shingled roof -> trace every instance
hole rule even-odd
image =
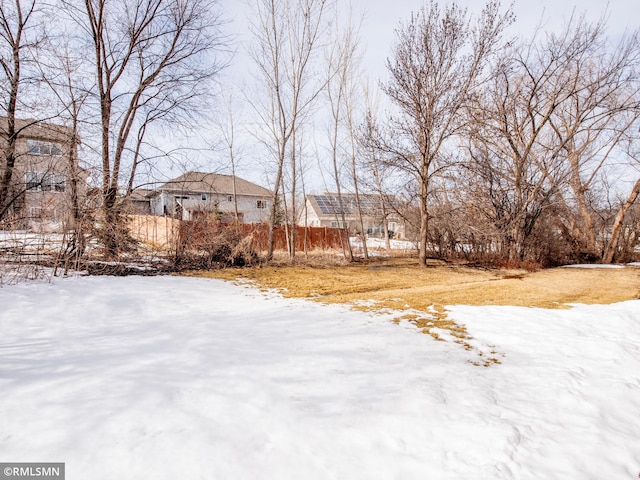
[[[202,193],[233,194],[233,176],[213,173],[189,171],[182,175],[161,185],[158,190],[183,193]],[[242,195],[262,197],[267,197],[271,195],[271,191],[258,185],[243,179],[236,176],[235,179],[237,195]]]

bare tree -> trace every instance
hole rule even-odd
[[[232,184],[234,208],[234,216],[235,222],[239,222],[239,216],[236,186],[236,173],[238,157],[237,133],[238,121],[238,114],[237,109],[234,103],[235,97],[231,94],[224,96],[224,110],[221,117],[216,122],[216,129],[219,133],[227,153],[227,157],[232,176]]]
[[[120,246],[119,230],[121,226],[118,199],[120,182],[127,154],[138,149],[130,147],[131,136],[136,134],[139,146],[149,121],[159,116],[174,122],[189,122],[188,116],[196,115],[207,91],[207,82],[222,68],[215,55],[222,41],[219,30],[221,19],[214,9],[215,3],[203,0],[139,0],[129,1],[87,0],[81,3],[65,0],[65,5],[90,42],[96,82],[95,96],[99,104],[100,118],[100,146],[102,189],[102,211],[105,228],[103,239],[108,256],[117,256]]]
[[[78,52],[71,49],[68,43],[64,41],[52,47],[45,58],[41,59],[38,64],[44,82],[49,88],[55,100],[54,106],[58,112],[56,116],[61,121],[68,124],[70,136],[65,154],[66,158],[64,167],[70,192],[69,206],[71,213],[68,224],[64,227],[65,242],[63,242],[61,256],[66,273],[72,261],[78,262],[85,249],[86,220],[87,212],[83,204],[83,199],[86,188],[86,176],[84,171],[80,166],[78,151],[80,144],[80,130],[83,122],[82,114],[91,89],[82,83],[83,76],[80,72],[83,61]]]
[[[5,139],[0,166],[0,221],[7,216],[18,196],[12,193],[14,170],[17,158],[16,145],[20,131],[33,123],[24,123],[21,129],[16,123],[18,112],[26,106],[23,91],[26,83],[32,80],[29,76],[30,63],[33,67],[34,56],[44,37],[44,31],[38,20],[40,12],[37,0],[0,0],[0,67],[0,83],[1,93],[0,106],[6,119],[3,123],[2,134]]]
[[[358,216],[360,233],[363,249],[364,259],[369,259],[367,244],[367,230],[365,225],[358,168],[359,147],[358,136],[358,112],[356,106],[360,101],[359,93],[362,86],[360,82],[361,72],[359,68],[361,59],[359,47],[360,43],[358,26],[350,19],[344,35],[344,47],[343,60],[337,75],[344,87],[344,127],[346,135],[346,156],[349,162],[356,208]]]
[[[627,199],[623,203],[619,209],[613,224],[610,238],[606,245],[603,257],[603,263],[612,263],[618,250],[618,246],[622,232],[624,219],[626,214],[639,197],[640,193],[640,178],[635,183]]]
[[[473,200],[470,207],[491,223],[504,255],[511,261],[522,261],[531,247],[546,250],[545,245],[532,245],[538,219],[553,217],[553,222],[546,222],[547,237],[554,236],[553,230],[563,229],[565,242],[575,250],[574,255],[597,258],[596,235],[588,193],[594,186],[599,172],[615,150],[626,131],[637,119],[635,67],[637,60],[636,40],[632,38],[623,41],[613,53],[605,41],[603,22],[589,23],[583,17],[573,16],[560,32],[526,42],[516,48],[497,65],[494,79],[468,110],[472,120],[468,127],[470,168],[474,171],[463,186]]]
[[[377,104],[374,100],[370,89],[367,85],[364,90],[366,109],[363,121],[359,128],[357,139],[361,156],[361,169],[360,180],[364,177],[364,181],[373,192],[377,195],[379,208],[382,215],[385,245],[388,252],[391,248],[390,235],[388,218],[391,213],[392,205],[385,182],[388,177],[388,162],[383,161],[380,157],[382,149],[381,144],[382,134],[377,123]]]
[[[383,89],[399,109],[399,115],[391,119],[394,142],[387,146],[395,154],[396,165],[414,177],[419,187],[420,222],[419,249],[420,264],[426,265],[427,255],[429,212],[429,195],[431,178],[439,162],[465,123],[463,108],[479,85],[485,80],[484,75],[489,58],[499,45],[501,35],[513,16],[511,11],[500,13],[500,2],[492,0],[487,3],[477,19],[472,21],[466,11],[453,2],[442,11],[436,2],[432,1],[396,30],[396,42],[392,57],[388,60],[387,65],[391,78],[383,85]]]
[[[337,196],[337,205],[336,220],[342,228],[349,229],[346,219],[346,207],[343,195],[343,182],[341,172],[341,157],[345,156],[349,158],[350,169],[354,182],[356,206],[360,219],[360,230],[362,238],[365,258],[368,258],[365,239],[355,165],[356,158],[355,151],[356,146],[354,122],[354,78],[356,74],[358,49],[359,43],[357,30],[349,17],[343,32],[339,31],[339,23],[336,19],[335,39],[329,52],[328,58],[326,92],[329,102],[331,116],[330,123],[329,144],[333,174]],[[347,250],[350,261],[355,260],[350,242],[347,242]]]
[[[636,180],[627,198],[622,201],[617,212],[611,228],[611,233],[608,240],[605,245],[602,261],[605,263],[612,263],[620,252],[620,246],[625,224],[625,219],[640,196],[640,178],[637,173],[640,163],[640,159],[638,143],[640,139],[637,134],[640,130],[636,124],[633,129],[629,129],[626,148],[627,154],[634,163],[627,168],[629,172],[636,172]],[[635,240],[639,238],[636,233]],[[630,167],[635,166],[635,170]]]
[[[526,243],[553,190],[550,186],[553,167],[558,168],[555,152],[547,147],[550,136],[548,126],[551,115],[559,103],[564,99],[561,84],[557,75],[559,58],[550,53],[548,57],[544,56],[539,62],[517,57],[510,59],[498,67],[494,80],[481,98],[481,105],[472,110],[473,121],[469,126],[468,138],[470,143],[469,155],[470,167],[474,173],[465,186],[476,201],[471,206],[492,223],[499,235],[503,254],[511,261],[523,261]],[[551,64],[545,63],[550,58]]]
[[[591,258],[600,258],[603,246],[599,245],[590,197],[593,197],[593,188],[603,167],[620,154],[620,145],[630,127],[635,124],[640,116],[638,101],[640,90],[640,80],[638,76],[640,61],[640,45],[637,33],[623,38],[615,45],[610,44],[606,38],[604,20],[590,25],[581,17],[567,27],[567,34],[583,47],[571,49],[566,71],[559,79],[569,91],[567,98],[557,106],[550,119],[550,125],[557,137],[555,141],[561,147],[558,154],[565,164],[566,180],[570,188],[572,201],[576,205],[578,222],[573,222],[570,228],[579,243],[582,255]]]
[[[258,69],[258,79],[266,93],[264,102],[254,101],[253,106],[268,137],[266,142],[274,157],[275,176],[273,184],[273,193],[270,205],[270,222],[267,259],[272,259],[274,248],[274,227],[278,219],[279,196],[283,188],[286,160],[290,159],[292,186],[292,201],[290,207],[291,219],[296,217],[295,187],[296,175],[296,146],[291,144],[297,142],[296,133],[302,126],[305,118],[322,89],[324,83],[314,69],[315,59],[320,50],[326,13],[329,0],[255,0],[255,19],[251,25],[253,40],[251,47],[251,55]],[[292,260],[295,255],[295,234],[289,248]]]

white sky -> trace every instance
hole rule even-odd
[[[512,33],[528,36],[542,21],[545,29],[555,29],[569,18],[574,9],[580,13],[585,12],[590,19],[596,19],[608,10],[608,31],[613,36],[623,33],[627,29],[637,29],[640,25],[640,0],[611,0],[607,2],[600,0],[514,0],[514,11],[518,19],[512,28]],[[364,12],[364,21],[361,33],[363,46],[366,50],[365,57],[365,70],[371,75],[378,78],[385,75],[384,65],[394,39],[394,30],[401,20],[407,19],[412,11],[416,11],[426,3],[422,0],[352,0],[355,9]],[[239,35],[239,41],[246,39],[246,27],[251,0],[235,1],[222,5],[224,14],[232,20],[229,26],[230,31]],[[458,0],[459,5],[466,6],[472,13],[479,11],[485,3],[483,0]],[[340,4],[344,4],[346,13],[348,0],[337,0]],[[509,1],[503,1],[503,9],[508,5]]]
[[[384,63],[389,54],[389,50],[394,40],[394,31],[399,21],[408,18],[411,12],[419,9],[424,2],[420,0],[358,0],[359,3],[368,4],[368,14],[364,31],[364,42],[367,47],[367,59],[373,71],[381,71],[385,76]],[[607,6],[607,2],[600,0],[515,0],[514,5],[516,21],[511,30],[513,34],[530,35],[542,21],[545,29],[554,29],[570,17],[574,8],[580,13],[585,12],[590,19],[596,20],[601,16]],[[608,23],[611,36],[623,33],[626,28],[638,28],[638,20],[640,16],[640,0],[611,0],[608,4],[610,14]],[[459,4],[467,7],[473,13],[480,11],[485,2],[480,0],[459,0]],[[509,1],[503,1],[503,8],[509,5]]]

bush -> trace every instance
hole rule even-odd
[[[228,224],[222,223],[210,216],[202,216],[193,221],[183,222],[181,226],[174,261],[176,270],[195,269],[206,269],[230,266],[245,266],[255,264],[258,260],[258,256],[253,247],[253,233],[245,234],[246,229],[237,224]]]

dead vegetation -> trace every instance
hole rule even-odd
[[[280,290],[285,296],[311,298],[333,303],[348,303],[366,300],[381,302],[387,307],[425,311],[433,305],[506,305],[551,308],[566,308],[571,303],[604,304],[639,298],[640,294],[640,268],[601,269],[557,268],[532,271],[477,268],[431,260],[429,268],[419,267],[416,258],[391,258],[375,261],[325,266],[294,265],[260,266],[252,268],[200,272],[196,275],[233,280],[241,278],[254,281],[262,287]]]
[[[419,266],[416,259],[391,258],[382,260],[342,265],[320,266],[299,265],[293,266],[277,265],[251,268],[193,272],[192,275],[231,280],[249,280],[266,289],[276,289],[287,297],[306,298],[329,303],[346,303],[359,310],[386,312],[397,312],[396,321],[409,321],[438,340],[446,333],[467,350],[473,350],[470,335],[464,326],[457,323],[447,315],[446,305],[507,305],[546,308],[569,308],[573,303],[606,304],[640,298],[640,268],[595,269],[559,268],[534,271],[477,268],[431,260],[427,268]],[[486,366],[500,362],[499,352],[485,358],[478,350],[479,360],[471,363]]]

